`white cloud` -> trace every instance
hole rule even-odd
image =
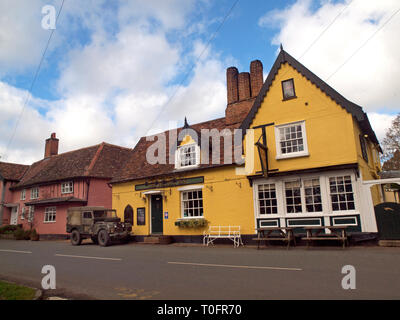
[[[323,1],[316,10],[311,0],[299,0],[282,10],[276,10],[269,12],[259,19],[259,26],[268,27],[278,26],[279,28],[271,43],[275,45],[283,44],[284,49],[348,99],[363,107],[364,111],[369,113],[372,125],[378,137],[382,138],[384,128],[390,126],[391,114],[399,111],[399,102],[398,84],[400,80],[400,42],[396,41],[400,27],[400,20],[397,15],[388,23],[337,72],[335,71],[381,27],[398,8],[398,1],[392,0],[384,0],[377,2],[373,0],[355,1],[348,0],[343,3]],[[336,20],[304,55],[300,57],[335,18]]]
[[[388,130],[396,116],[397,115],[392,115],[373,112],[369,113],[368,112],[368,117],[379,141],[382,142],[386,134],[387,129]]]
[[[60,75],[55,84],[60,98],[55,101],[44,101],[31,97],[10,148],[4,160],[27,163],[43,158],[44,140],[54,131],[60,140],[59,153],[105,141],[134,148],[138,138],[155,128],[166,129],[170,120],[181,121],[186,114],[192,123],[223,115],[226,101],[225,72],[223,64],[212,48],[208,49],[169,104],[165,105],[177,88],[177,84],[186,74],[205,44],[192,32],[187,42],[189,16],[195,9],[194,1],[174,0],[170,2],[162,1],[121,1],[116,3],[114,9],[103,10],[107,1],[66,2],[61,22],[56,31],[57,36],[67,42],[65,55],[59,63]],[[0,89],[0,129],[3,137],[8,137],[22,107],[25,92],[4,83]],[[79,43],[82,39],[67,41],[69,36],[82,28],[88,33],[85,44]],[[1,138],[0,143],[0,155],[5,154],[6,138]],[[153,127],[148,126],[159,116]],[[171,41],[170,32],[175,34]],[[194,23],[190,22],[192,31]]]
[[[4,75],[7,71],[21,72],[28,68],[38,64],[44,47],[49,36],[49,31],[42,28],[41,23],[42,18],[41,9],[47,3],[43,0],[1,0],[0,5],[0,76]]]

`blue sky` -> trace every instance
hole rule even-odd
[[[381,140],[395,114],[399,112],[397,86],[400,76],[400,45],[393,41],[400,26],[400,15],[392,16],[399,4],[394,0],[385,0],[378,3],[372,0],[319,1],[305,0],[280,1],[240,0],[201,58],[197,59],[235,1],[231,0],[129,0],[125,1],[85,0],[66,0],[38,77],[31,92],[27,92],[51,31],[41,27],[43,5],[52,5],[59,11],[62,0],[2,0],[0,5],[0,153],[2,160],[29,163],[42,157],[44,140],[54,131],[60,139],[60,153],[103,141],[133,147],[140,136],[166,128],[172,124],[181,125],[184,115],[193,123],[223,116],[226,104],[225,69],[233,64],[241,71],[248,71],[250,62],[255,59],[262,60],[265,75],[274,62],[280,42],[288,52],[350,100],[362,106],[368,114],[373,127]],[[343,65],[356,50],[356,55]],[[24,103],[29,93],[29,100],[24,108]],[[303,54],[312,43],[312,48]]]

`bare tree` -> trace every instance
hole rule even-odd
[[[400,112],[392,122],[391,127],[386,131],[386,135],[382,142],[383,150],[383,157],[384,161],[383,168],[385,170],[400,170]]]

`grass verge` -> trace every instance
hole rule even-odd
[[[35,289],[6,282],[2,281],[0,281],[0,300],[32,300],[35,296],[36,291]]]

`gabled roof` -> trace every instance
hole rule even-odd
[[[19,181],[27,170],[28,170],[29,166],[29,165],[16,164],[14,163],[0,162],[0,179],[1,177],[4,179],[14,181]]]
[[[131,149],[121,147],[109,144],[103,142],[97,145],[76,150],[49,157],[32,164],[29,169],[18,184],[13,187],[14,189],[64,180],[68,179],[86,177],[111,179],[115,174],[125,163],[131,155],[132,151]]]
[[[232,163],[224,164],[223,142],[220,143],[220,164],[212,164],[212,151],[209,152],[210,164],[200,164],[197,168],[175,170],[175,165],[169,163],[169,138],[171,131],[166,131],[164,132],[166,139],[166,164],[150,164],[146,158],[147,149],[157,140],[147,141],[146,137],[142,137],[134,148],[132,155],[122,170],[119,171],[112,180],[111,183],[123,182],[147,178],[150,177],[155,177],[173,174],[181,174],[188,171],[205,169],[206,168],[217,167],[225,165],[231,165]],[[179,136],[181,130],[190,129],[200,133],[202,129],[216,129],[220,131],[226,129],[231,130],[233,135],[233,130],[238,128],[241,122],[241,121],[234,124],[226,124],[225,118],[220,118],[218,119],[212,120],[183,127],[177,129],[177,135]],[[232,150],[232,155],[235,153]]]
[[[291,66],[317,87],[348,112],[355,118],[364,134],[368,135],[371,141],[379,145],[378,140],[371,126],[366,113],[362,109],[361,107],[348,100],[331,87],[325,82],[299,62],[285,51],[282,48],[270,71],[250,111],[243,122],[240,127],[243,130],[248,129],[269,90],[269,89],[279,70],[282,64],[287,63]]]

